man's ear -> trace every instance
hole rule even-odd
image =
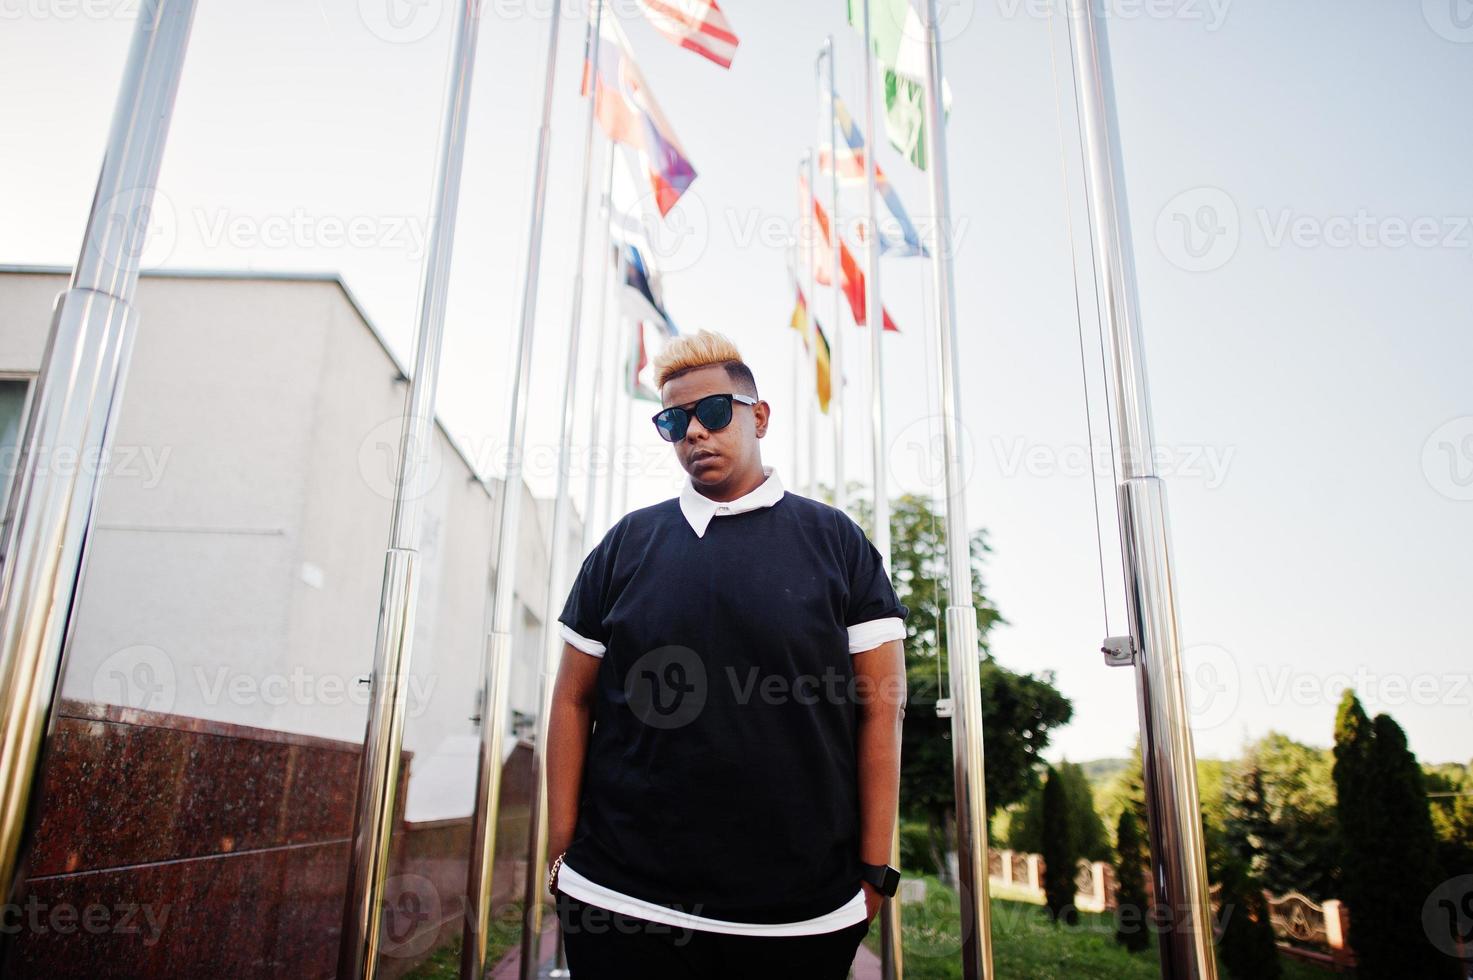
[[[756,437],[760,439],[764,437],[766,433],[770,416],[770,405],[764,400],[759,400],[753,407]]]

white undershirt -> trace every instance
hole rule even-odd
[[[748,923],[722,920],[684,913],[639,899],[596,884],[580,874],[565,862],[558,870],[557,889],[575,898],[615,912],[654,922],[690,929],[738,935],[763,936],[792,936],[817,934],[835,931],[863,921],[868,917],[863,887],[853,897],[834,911],[807,920],[785,923]]]

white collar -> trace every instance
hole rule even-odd
[[[732,501],[718,502],[700,493],[688,479],[682,486],[679,497],[680,509],[697,536],[703,538],[711,520],[717,516],[729,516],[772,506],[784,496],[784,489],[772,466],[763,466],[763,471],[767,478],[762,484],[746,494]]]

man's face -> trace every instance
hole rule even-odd
[[[692,413],[685,437],[673,443],[678,460],[697,486],[719,487],[751,465],[760,466],[760,454],[757,441],[766,434],[769,408],[765,400],[751,406],[733,401],[732,421],[719,431],[708,431]],[[693,412],[695,402],[710,394],[741,393],[722,365],[713,365],[692,371],[666,382],[662,390],[662,407],[681,407]]]

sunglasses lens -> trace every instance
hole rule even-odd
[[[722,395],[708,397],[699,402],[696,407],[696,417],[706,429],[714,431],[723,428],[730,423],[732,416],[732,402],[729,397]]]
[[[688,423],[688,417],[684,409],[672,408],[661,412],[655,418],[655,424],[658,432],[665,441],[674,442],[684,438]]]

